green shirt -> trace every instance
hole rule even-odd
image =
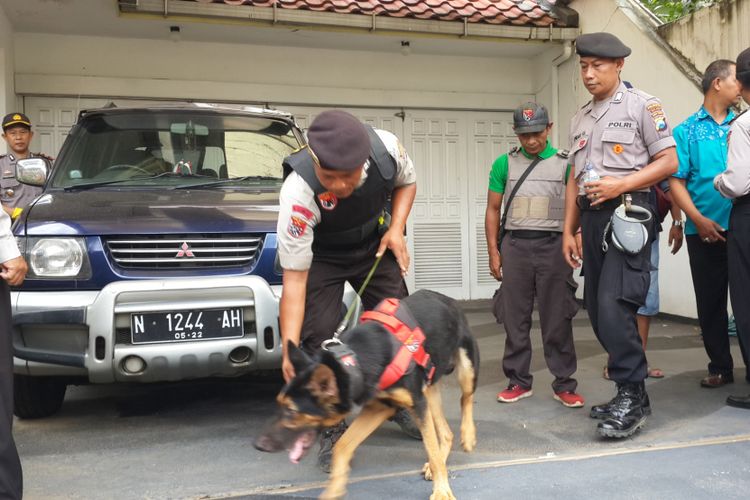
[[[508,154],[506,153],[496,159],[492,166],[489,178],[489,190],[498,193],[504,194],[508,176]],[[547,159],[556,154],[558,150],[547,141],[544,150],[537,155],[543,159]],[[519,151],[530,160],[534,157],[528,154],[522,147]],[[567,172],[565,178],[567,181]]]

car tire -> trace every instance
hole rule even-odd
[[[67,385],[62,379],[55,377],[35,377],[15,374],[14,379],[14,414],[18,417],[24,419],[31,419],[47,417],[52,415],[59,411],[63,402]]]

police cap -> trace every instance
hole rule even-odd
[[[307,134],[309,146],[323,168],[342,171],[354,170],[364,165],[370,153],[370,141],[368,132],[364,125],[354,116],[344,111],[338,110],[329,110],[321,113],[314,119],[309,128]]]
[[[615,36],[609,33],[603,32],[598,32],[579,35],[575,40],[576,52],[579,56],[585,57],[587,56],[609,58],[625,58],[631,54],[631,49],[625,45]]]
[[[747,48],[738,55],[736,62],[736,76],[739,81],[745,86],[750,85],[750,48]]]
[[[29,118],[25,114],[16,112],[5,115],[2,121],[2,127],[3,131],[10,127],[18,125],[24,126],[31,129],[31,123]]]
[[[513,116],[513,129],[516,134],[529,133],[535,133],[543,131],[549,124],[549,117],[547,109],[543,106],[539,104],[531,102],[527,102],[515,110]]]

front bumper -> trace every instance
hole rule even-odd
[[[213,376],[235,376],[256,370],[280,368],[281,358],[278,313],[280,287],[273,288],[257,276],[188,279],[120,281],[109,284],[100,291],[12,291],[14,330],[14,373],[41,376],[84,376],[92,383],[172,381]],[[133,344],[130,340],[130,314],[135,313],[222,308],[243,308],[244,324],[244,337],[233,339],[170,342],[151,344]],[[135,374],[125,371],[123,360],[129,356],[137,356],[145,362],[145,370]]]

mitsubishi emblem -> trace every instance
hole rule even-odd
[[[180,248],[175,257],[175,258],[188,257],[195,257],[194,253],[192,251],[188,245],[187,242],[183,242]]]

